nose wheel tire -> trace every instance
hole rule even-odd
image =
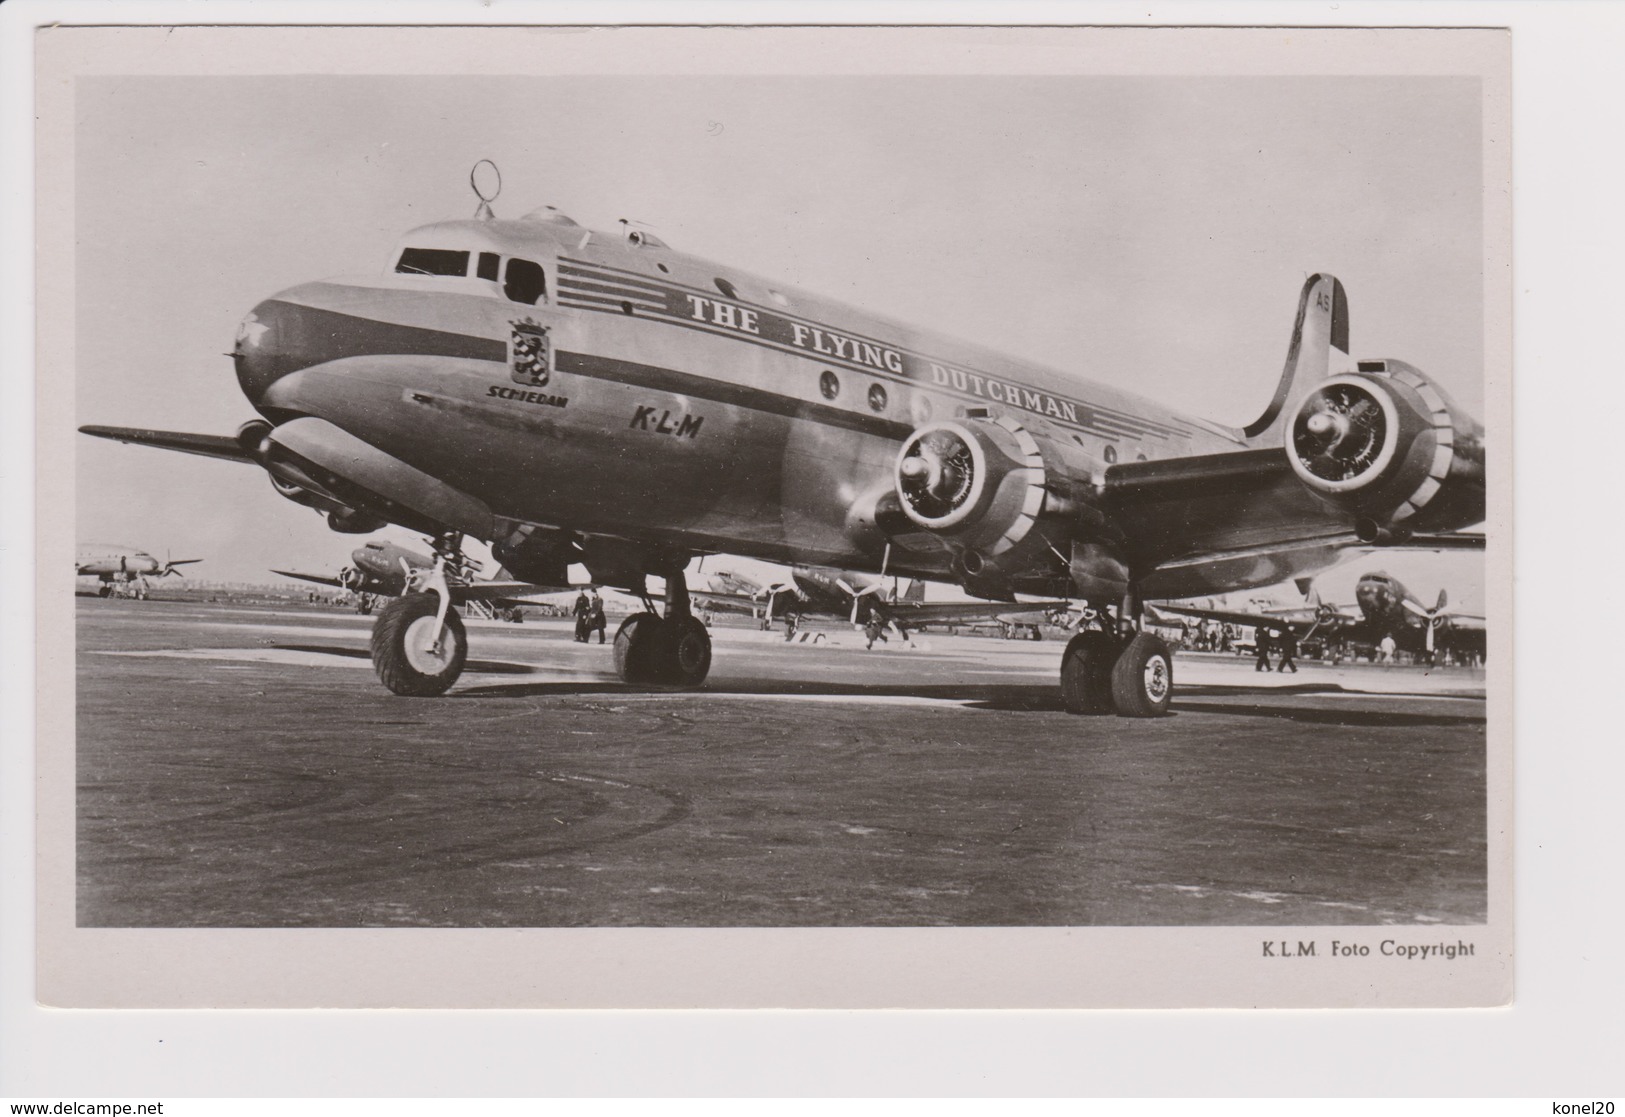
[[[1110,634],[1100,631],[1087,631],[1073,636],[1063,654],[1061,669],[1061,692],[1064,706],[1069,713],[1091,715],[1107,714],[1113,711],[1111,675],[1120,645]]]
[[[390,691],[403,696],[433,696],[442,694],[452,686],[463,671],[467,652],[467,637],[461,618],[453,611],[448,611],[439,642],[432,641],[439,601],[437,593],[412,593],[393,600],[379,614],[371,635],[371,658],[379,678]]]
[[[1148,633],[1141,633],[1134,636],[1122,650],[1111,670],[1110,682],[1113,703],[1120,716],[1145,718],[1166,716],[1170,707],[1173,688],[1172,655],[1163,640]]]

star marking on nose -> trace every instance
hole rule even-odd
[[[266,324],[260,322],[251,314],[250,316],[244,319],[240,326],[237,337],[238,342],[253,346],[258,344],[269,328]]]

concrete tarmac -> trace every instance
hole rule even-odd
[[[1482,672],[1306,665],[1297,676],[1256,675],[1249,659],[1179,654],[1172,718],[1071,717],[1060,708],[1056,677],[1062,644],[929,635],[911,649],[892,641],[865,652],[861,635],[830,626],[822,642],[786,644],[781,634],[718,626],[711,679],[697,693],[630,688],[615,679],[609,647],[573,643],[567,622],[471,622],[468,672],[442,699],[397,698],[378,684],[366,652],[371,620],[335,611],[186,602],[78,599],[78,924],[98,927],[1292,925],[1475,923],[1486,919],[1485,709]]]

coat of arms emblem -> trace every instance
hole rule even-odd
[[[547,328],[529,319],[513,321],[509,342],[509,360],[512,379],[518,383],[539,387],[547,385],[550,379],[551,354]]]

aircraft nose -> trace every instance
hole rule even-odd
[[[239,326],[232,354],[240,387],[250,402],[257,404],[271,384],[291,370],[284,345],[286,331],[282,304],[274,300],[267,300],[259,304],[245,316]]]

